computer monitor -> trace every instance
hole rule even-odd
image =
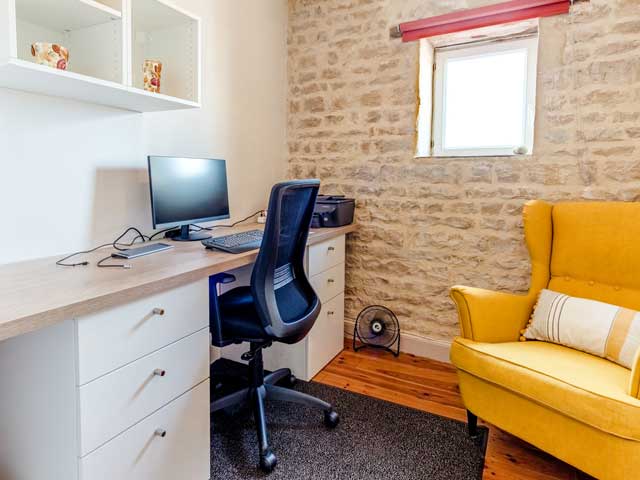
[[[211,236],[201,232],[190,232],[189,226],[194,223],[211,221],[230,218],[226,165],[225,160],[175,157],[148,156],[148,162],[152,215],[154,229],[163,228],[180,227],[180,234],[172,237],[176,241],[193,241],[206,239]]]

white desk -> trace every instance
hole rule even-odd
[[[246,273],[255,259],[256,251],[235,255],[207,251],[198,243],[176,243],[173,250],[133,260],[132,270],[55,267],[53,258],[0,266],[0,347],[0,480],[143,480],[208,479],[210,474],[209,403],[208,277],[212,274],[244,268]],[[344,236],[356,228],[352,226],[336,229],[323,229],[310,236],[307,259],[310,278],[323,303],[323,311],[309,336],[297,345],[272,348],[271,365],[291,366],[301,378],[309,378],[341,349],[343,332]],[[102,250],[89,259],[93,262],[107,254]]]

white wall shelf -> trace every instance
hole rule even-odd
[[[200,60],[201,52],[200,19],[162,0],[0,0],[0,87],[65,98],[139,112],[150,112],[196,108],[200,108]],[[67,71],[36,64],[31,55],[31,44],[37,41],[56,43],[67,47],[70,53]],[[146,58],[164,62],[160,95],[143,90],[142,69]]]
[[[61,97],[143,113],[193,108],[199,108],[199,103],[159,94],[155,94],[131,87],[71,72],[58,70],[17,59],[12,59],[0,66],[0,87],[57,97]]]

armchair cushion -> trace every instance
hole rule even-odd
[[[627,368],[632,368],[635,355],[640,346],[640,312],[593,300],[574,297],[544,289],[540,295],[530,323],[524,333],[524,339],[546,341],[563,345],[590,353],[617,363]]]
[[[458,337],[452,345],[451,358],[458,369],[517,394],[529,400],[607,433],[626,439],[640,441],[640,400],[629,395],[629,370],[607,360],[559,345],[543,342],[480,343]]]

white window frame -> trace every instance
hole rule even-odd
[[[460,47],[447,47],[435,50],[435,61],[433,95],[433,111],[431,155],[438,157],[500,156],[511,156],[525,153],[530,155],[533,151],[537,74],[538,44],[538,35],[533,37],[510,40],[495,41],[480,45]],[[447,61],[454,58],[468,58],[479,57],[504,52],[511,52],[523,49],[527,51],[527,71],[525,89],[526,114],[523,119],[525,136],[525,144],[520,146],[497,146],[492,148],[444,149],[445,127],[444,122],[446,111],[446,94],[445,90],[447,70]],[[526,152],[518,151],[518,147],[526,147]]]

